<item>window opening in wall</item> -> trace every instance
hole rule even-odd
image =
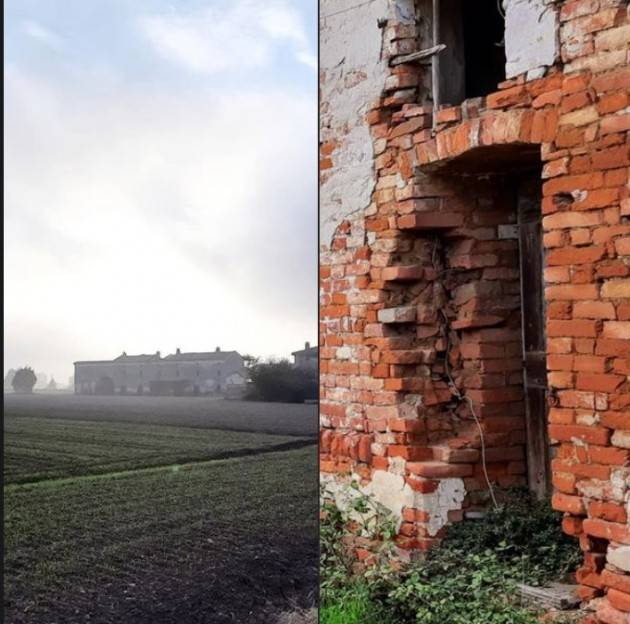
[[[496,90],[498,83],[505,81],[505,67],[506,63],[504,37],[505,33],[505,17],[502,4],[503,0],[480,0],[473,2],[462,0],[424,0],[425,9],[432,18],[432,46],[441,45],[446,46],[433,56],[434,67],[432,85],[434,103],[438,106],[456,105],[467,99],[485,95]]]
[[[496,90],[498,83],[505,80],[505,66],[506,62],[504,41],[505,29],[505,22],[504,15],[500,0],[486,0],[472,3],[460,0],[463,9],[464,37],[464,46],[466,58],[465,83],[465,98],[482,96]]]

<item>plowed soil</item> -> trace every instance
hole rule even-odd
[[[312,440],[304,436],[225,431],[211,417],[203,427],[196,416],[182,412],[182,421],[194,426],[172,424],[162,410],[139,417],[137,404],[125,421],[120,405],[110,418],[100,421],[84,402],[84,419],[73,411],[70,418],[40,407],[41,397],[13,409],[19,398],[14,398],[6,406],[5,448],[21,448],[24,455],[42,459],[34,467],[13,454],[13,482],[5,485],[5,622],[18,624],[131,623],[143,624],[257,622],[273,623],[281,612],[312,603],[317,586],[318,529],[317,452]],[[102,415],[107,410],[99,399],[93,409]],[[29,455],[29,436],[38,452]],[[226,452],[228,459],[216,459]]]

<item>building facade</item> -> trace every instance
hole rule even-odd
[[[128,355],[124,353],[112,360],[82,361],[75,362],[74,386],[76,394],[171,394],[178,395],[191,394],[196,395],[215,394],[238,395],[240,391],[244,391],[247,377],[243,359],[237,351],[222,351],[217,347],[214,352],[200,352],[184,353],[178,348],[175,353],[162,358],[159,351],[154,354]]]
[[[626,0],[518,0],[467,2],[460,0],[323,0],[321,5],[320,286],[321,472],[332,497],[354,479],[398,517],[400,556],[435,545],[450,524],[487,505],[492,490],[524,484],[564,514],[562,529],[579,540],[585,559],[577,574],[580,596],[593,607],[592,623],[630,623],[630,320],[629,65],[630,25]]]
[[[311,372],[316,372],[318,368],[319,356],[319,350],[317,346],[311,347],[310,342],[305,342],[304,349],[293,352],[292,353],[294,360],[294,365],[298,368]]]

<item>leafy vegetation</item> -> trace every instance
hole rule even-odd
[[[398,570],[386,553],[391,519],[371,515],[372,528],[359,527],[359,532],[381,542],[372,566],[359,575],[353,575],[353,561],[341,544],[349,522],[357,524],[356,507],[368,504],[363,496],[356,497],[346,511],[341,511],[333,504],[326,504],[320,528],[321,624],[386,622],[396,624],[537,624],[536,614],[520,605],[515,597],[516,583],[540,584],[563,578],[579,564],[579,551],[575,542],[560,531],[560,515],[552,511],[548,501],[535,502],[526,493],[514,491],[500,508],[489,512],[483,519],[454,525],[441,545],[430,552],[423,561],[410,564]]]
[[[248,397],[251,400],[301,403],[307,400],[313,400],[317,398],[318,388],[317,371],[311,372],[296,367],[287,360],[283,359],[278,361],[259,362],[252,364],[249,370],[252,387]]]
[[[28,367],[24,367],[17,370],[14,375],[11,384],[15,392],[20,393],[32,393],[37,380],[37,378],[32,368]]]

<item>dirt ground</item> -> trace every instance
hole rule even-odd
[[[246,445],[243,456],[95,474],[87,467],[84,474],[5,486],[5,622],[15,624],[133,623],[138,624],[261,622],[273,624],[280,614],[312,606],[316,592],[318,555],[318,519],[317,453],[315,445],[279,450],[265,448],[266,436],[260,433],[260,453]],[[66,430],[77,444],[76,436],[86,435],[87,455],[103,453],[93,435],[94,413],[80,420],[78,413],[66,419]],[[124,420],[120,408],[108,422],[135,422],[133,414]],[[143,449],[154,438],[141,429]],[[43,447],[52,443],[49,429],[40,441]],[[41,399],[29,404],[30,419],[34,421],[33,408]],[[110,428],[103,443],[112,446]],[[165,412],[157,412],[166,428]],[[183,421],[189,423],[194,416],[182,415]],[[159,453],[165,439],[158,435]],[[230,444],[240,444],[239,440],[229,438]],[[186,450],[189,440],[177,451]],[[17,419],[15,409],[7,412]],[[196,453],[199,445],[189,444]]]

